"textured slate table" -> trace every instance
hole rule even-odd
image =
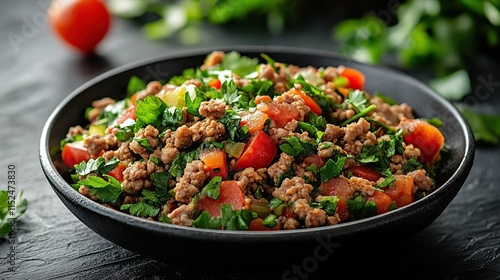
[[[11,250],[7,239],[0,240],[0,279],[257,279],[311,279],[316,278],[341,279],[367,277],[390,279],[500,279],[500,185],[500,147],[478,145],[475,164],[466,183],[456,198],[439,218],[423,231],[401,243],[385,246],[379,252],[362,248],[354,249],[339,248],[326,260],[307,272],[284,274],[288,270],[293,271],[293,266],[301,263],[290,263],[288,267],[263,271],[260,267],[272,267],[272,264],[250,264],[245,271],[228,272],[223,262],[215,262],[212,271],[181,268],[139,256],[115,245],[95,234],[75,218],[58,199],[43,175],[38,162],[38,144],[42,126],[53,109],[67,94],[86,81],[107,70],[141,59],[188,48],[252,44],[285,45],[332,50],[339,49],[329,38],[329,29],[334,22],[313,20],[280,36],[272,37],[252,30],[226,29],[215,27],[204,27],[203,44],[193,47],[182,46],[174,42],[149,42],[144,39],[138,27],[129,22],[115,20],[112,31],[99,50],[100,55],[88,58],[82,58],[64,47],[51,36],[43,14],[48,1],[3,1],[0,5],[0,188],[6,188],[8,164],[16,165],[16,181],[18,190],[23,190],[29,202],[28,212],[17,222],[14,267],[9,263]],[[500,112],[500,87],[497,82],[487,87],[483,81],[500,81],[499,62],[487,57],[477,63],[477,75],[472,88],[481,90],[468,100],[488,112]],[[22,37],[18,44],[11,43],[12,33]]]

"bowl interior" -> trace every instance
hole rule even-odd
[[[328,227],[288,231],[270,232],[224,232],[192,228],[188,228],[148,221],[109,209],[82,196],[73,189],[58,171],[54,162],[58,157],[53,151],[65,136],[69,127],[85,123],[83,116],[86,108],[95,100],[107,96],[114,98],[123,98],[129,78],[134,75],[147,81],[156,80],[167,81],[174,75],[179,75],[183,69],[199,66],[211,50],[202,50],[186,53],[175,54],[140,62],[113,70],[90,81],[76,90],[57,107],[47,122],[41,137],[40,158],[42,168],[56,193],[66,205],[78,218],[92,229],[106,238],[133,251],[144,253],[144,246],[158,246],[154,241],[167,239],[170,247],[182,241],[199,242],[210,241],[214,243],[285,244],[292,241],[297,242],[314,241],[318,238],[334,238],[348,240],[360,234],[400,235],[404,233],[410,234],[419,231],[430,223],[443,211],[459,190],[466,178],[472,165],[474,146],[472,135],[466,123],[454,106],[449,103],[426,86],[412,78],[393,70],[353,62],[339,55],[326,52],[298,49],[270,47],[219,48],[223,51],[235,50],[247,56],[258,57],[264,52],[277,61],[303,66],[312,65],[318,67],[345,65],[359,69],[366,77],[366,91],[370,93],[378,92],[391,97],[400,103],[404,102],[412,106],[417,116],[425,118],[438,117],[445,123],[441,129],[446,140],[445,144],[449,149],[445,164],[437,176],[437,189],[430,195],[410,205],[385,214],[366,219]],[[146,234],[151,238],[139,242],[135,239],[122,234],[125,230],[133,234]],[[146,253],[155,256],[154,250]]]

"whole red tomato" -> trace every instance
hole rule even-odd
[[[93,51],[100,41],[104,38],[108,31],[111,21],[111,17],[104,3],[100,0],[53,0],[48,10],[49,20],[52,27],[59,36],[67,43],[84,53],[88,53]]]

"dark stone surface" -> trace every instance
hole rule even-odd
[[[190,248],[193,252],[193,263],[214,262],[211,270],[189,269],[155,261],[132,253],[117,246],[100,237],[81,223],[64,207],[50,187],[38,164],[38,144],[42,127],[50,113],[67,94],[88,80],[108,70],[128,63],[166,53],[195,48],[253,44],[294,46],[330,50],[336,50],[339,46],[330,39],[330,28],[334,21],[311,20],[277,36],[266,35],[261,30],[230,28],[208,26],[204,27],[202,44],[195,46],[183,46],[174,41],[151,42],[144,39],[139,27],[130,22],[115,18],[111,32],[99,49],[99,55],[83,58],[59,43],[51,33],[46,23],[35,25],[30,29],[26,22],[44,14],[48,0],[36,1],[1,1],[0,6],[0,169],[1,189],[6,187],[7,165],[15,163],[17,172],[17,190],[23,190],[30,204],[27,213],[17,222],[16,237],[15,273],[9,272],[9,243],[4,239],[0,240],[0,279],[270,279],[343,279],[367,277],[390,279],[500,279],[500,192],[498,184],[500,180],[500,147],[478,145],[473,169],[461,191],[441,216],[422,232],[394,244],[376,244],[369,248],[337,248],[325,261],[311,262],[311,258],[281,267],[273,267],[273,263],[260,263],[258,256],[245,270],[231,271],[224,267],[224,260],[210,260],[210,253],[198,248]],[[500,81],[500,76],[497,71],[499,63],[491,57],[484,57],[477,62],[477,79],[473,80],[473,88],[479,87],[482,77]],[[478,107],[491,113],[500,111],[500,87],[493,87],[489,95],[474,95]],[[25,40],[18,46],[11,44],[9,34],[21,35]],[[292,272],[294,265],[302,268],[303,275]],[[227,256],[232,258],[245,253],[236,251]],[[278,260],[281,252],[261,252],[275,255]],[[312,257],[316,248],[310,248]]]

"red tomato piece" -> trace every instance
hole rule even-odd
[[[108,31],[111,21],[111,17],[104,3],[100,0],[54,0],[51,4],[48,10],[49,21],[52,27],[59,37],[71,46],[84,53],[88,53],[93,51],[100,41],[104,38]]]
[[[412,144],[416,147],[420,149],[421,153],[419,161],[430,165],[434,164],[439,155],[440,151],[444,144],[444,137],[438,128],[430,124],[425,121],[419,120],[413,120],[414,123],[409,125],[411,127],[408,134],[403,138],[407,144]]]
[[[316,103],[313,98],[312,98],[302,91],[300,90],[295,90],[293,89],[289,91],[290,93],[299,95],[304,101],[305,105],[309,107],[313,113],[314,113],[317,115],[321,115],[322,111],[321,107]]]
[[[352,173],[352,175],[366,179],[366,180],[375,182],[381,178],[382,176],[379,172],[368,166],[360,165],[358,166],[352,166],[348,168],[346,168],[344,172],[345,174]]]
[[[122,124],[126,120],[130,118],[131,119],[136,120],[136,114],[135,116],[136,110],[136,106],[134,105],[132,105],[128,107],[127,108],[118,119],[117,122],[118,124]]]
[[[241,119],[241,126],[246,125],[248,126],[249,132],[252,135],[256,132],[263,129],[263,128],[268,117],[266,114],[258,110],[257,109],[254,113],[246,115]]]
[[[268,227],[263,224],[263,219],[261,218],[252,219],[249,225],[249,230],[252,231],[266,231],[279,230],[278,225],[277,225],[273,227]]]
[[[214,178],[212,177],[219,176],[223,178],[223,179],[227,178],[228,174],[228,167],[226,157],[226,153],[219,149],[211,149],[203,151],[200,155],[200,158],[209,169],[209,179]]]
[[[87,161],[90,159],[90,155],[87,149],[83,146],[83,142],[72,142],[74,143],[69,143],[65,144],[61,153],[62,159],[65,164],[69,167],[73,168],[75,165],[80,163],[83,161]]]
[[[264,113],[275,122],[276,126],[282,128],[291,121],[300,117],[300,113],[297,108],[287,103],[271,103],[260,103],[256,108]]]
[[[248,167],[252,167],[256,169],[267,167],[271,163],[275,156],[277,152],[277,148],[270,136],[268,136],[263,130],[259,130],[248,140],[246,144],[242,154],[236,162],[233,167],[234,170],[238,170],[243,169]]]
[[[337,196],[339,199],[337,206],[336,212],[339,216],[342,221],[349,219],[349,211],[346,200],[351,198],[355,190],[348,183],[347,178],[334,178],[322,183],[320,186],[321,195],[326,196]]]
[[[392,198],[398,207],[401,207],[412,203],[414,200],[412,190],[413,192],[414,182],[412,176],[401,176],[396,179],[392,184],[392,186],[384,188],[384,193]]]
[[[316,165],[318,169],[322,168],[326,163],[326,159],[322,158],[316,154],[314,154],[305,158],[303,162],[306,166],[315,165]]]
[[[392,202],[393,202],[392,198],[388,195],[380,191],[375,191],[373,195],[366,200],[368,201],[372,201],[376,203],[377,205],[377,214],[381,214],[389,211],[389,208]]]
[[[245,197],[241,189],[236,181],[231,180],[229,181],[222,181],[220,188],[220,194],[217,200],[211,198],[207,196],[202,198],[197,201],[196,205],[198,212],[208,211],[210,215],[216,217],[220,217],[221,215],[220,207],[224,204],[231,204],[233,210],[237,210],[243,208],[245,202],[244,201]]]
[[[218,79],[214,79],[209,82],[208,83],[209,86],[219,90],[221,87],[221,81]]]
[[[347,67],[346,66],[341,74],[341,76],[345,77],[349,82],[349,83],[348,87],[353,89],[364,90],[365,78],[364,74],[363,74],[358,70],[351,68]]]
[[[120,182],[123,182],[123,172],[127,167],[127,165],[121,162],[116,165],[114,169],[113,169],[107,174],[112,177],[113,177]]]

